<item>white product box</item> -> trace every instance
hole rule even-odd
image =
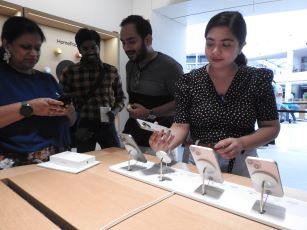
[[[76,168],[83,167],[87,165],[95,162],[95,156],[90,155],[86,154],[82,154],[73,152],[65,151],[67,152],[64,152],[53,155],[50,156],[50,162],[52,162],[52,163],[64,166]]]
[[[65,152],[64,152],[53,155],[50,156],[50,160],[47,162],[39,163],[38,166],[53,169],[69,172],[76,173],[78,173],[84,170],[96,165],[100,163],[100,162],[96,160],[95,156],[73,152],[67,151]]]

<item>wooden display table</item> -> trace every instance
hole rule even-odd
[[[58,227],[48,219],[41,213],[20,197],[13,191],[2,182],[0,182],[0,202],[1,206],[0,213],[0,229],[11,230],[9,229],[16,230],[14,229],[23,230],[39,230],[43,229],[46,230],[57,229],[61,229]]]
[[[24,166],[0,171],[0,176],[12,190],[5,186],[0,187],[0,190],[15,194],[12,189],[25,199],[39,211],[26,209],[13,205],[23,200],[16,195],[11,197],[14,202],[5,209],[12,210],[8,215],[13,217],[14,212],[19,212],[18,219],[24,216],[36,218],[34,223],[40,229],[51,229],[57,225],[62,229],[100,229],[104,226],[112,226],[111,229],[203,229],[239,229],[248,227],[248,229],[273,229],[265,225],[182,196],[171,194],[170,192],[110,171],[108,166],[127,161],[128,157],[126,150],[111,148],[105,150],[89,152],[102,162],[98,165],[78,174],[69,173],[37,167],[36,165]],[[250,179],[224,173],[224,180],[246,186],[252,185]],[[195,166],[181,163],[174,166],[178,168],[195,171]],[[154,156],[146,155],[147,159],[153,162],[158,161]],[[18,224],[10,226],[4,229],[20,229]],[[40,212],[52,221],[55,225],[38,213]],[[1,214],[0,223],[5,223]],[[120,218],[117,225],[112,225]],[[134,215],[127,215],[133,211]],[[30,227],[27,229],[36,229]]]
[[[104,225],[110,222],[114,219],[140,206],[150,202],[168,193],[167,191],[109,172],[108,167],[109,163],[117,163],[127,159],[126,153],[120,150],[121,154],[109,152],[99,153],[96,159],[101,160],[100,164],[86,171],[76,174],[41,168],[39,171],[29,172],[24,174],[9,178],[8,181],[9,186],[27,199],[31,203],[63,229],[99,229]]]
[[[273,228],[245,218],[221,210],[187,198],[177,195],[171,197],[150,208],[139,213],[133,217],[126,220],[110,229],[122,230],[121,229],[129,230],[144,229],[156,230],[158,229],[181,230],[201,230],[208,229],[212,230],[219,229],[256,229],[254,230],[275,229]]]

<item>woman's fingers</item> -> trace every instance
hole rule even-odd
[[[219,142],[214,146],[214,150],[224,158],[227,159],[231,159],[235,157],[242,152],[242,145],[239,140],[238,138],[228,138],[223,140],[222,140]]]
[[[162,131],[156,132],[153,133],[150,138],[149,141],[150,146],[156,151],[161,150],[168,150],[171,143],[174,138],[174,137],[169,131],[165,133],[163,129]]]

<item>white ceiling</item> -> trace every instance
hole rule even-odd
[[[185,25],[189,25],[207,22],[209,18],[210,18],[218,12],[228,10],[236,10],[241,12],[245,16],[252,16],[262,14],[274,13],[279,12],[296,10],[307,9],[307,0],[187,0],[185,1],[179,1],[179,3],[174,3],[167,6],[162,7],[154,9],[157,12],[167,17],[180,23]]]

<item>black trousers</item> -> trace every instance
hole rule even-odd
[[[103,148],[116,147],[120,147],[120,143],[114,122],[107,123],[103,123],[99,121],[94,121],[86,119],[81,119],[79,123],[79,127],[82,128],[86,128],[91,132],[93,132],[93,136],[87,140],[85,141],[76,140],[76,144],[77,152],[82,153],[90,151],[94,151],[96,146],[97,142],[103,150]]]

